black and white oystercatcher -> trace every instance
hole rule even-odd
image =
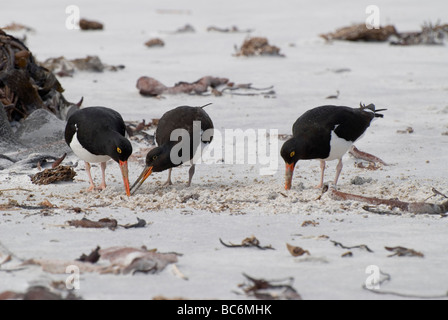
[[[86,170],[90,183],[89,191],[95,190],[95,186],[90,171],[90,163],[101,163],[102,177],[102,181],[99,189],[104,190],[106,187],[105,176],[106,162],[111,159],[117,162],[120,166],[127,196],[130,196],[130,191],[127,160],[132,153],[132,145],[125,136],[126,129],[124,121],[119,113],[109,108],[103,107],[90,107],[81,109],[72,114],[68,120],[65,131],[65,139],[67,143],[76,155],[86,162]]]
[[[294,170],[296,163],[300,160],[305,160],[316,159],[320,160],[321,174],[320,184],[316,187],[320,189],[323,185],[325,165],[325,161],[339,160],[336,169],[336,174],[334,182],[336,186],[342,167],[342,157],[350,148],[365,132],[372,120],[383,115],[377,113],[386,109],[375,110],[375,106],[372,103],[367,106],[362,105],[358,108],[328,105],[317,107],[307,111],[297,119],[292,128],[293,133],[293,137],[286,141],[281,148],[281,155],[284,160],[286,165],[285,182],[285,189],[290,189]]]
[[[171,185],[171,169],[185,163],[190,162],[191,166],[189,170],[189,180],[187,186],[190,186],[195,170],[195,165],[196,153],[201,144],[201,151],[203,146],[209,144],[213,138],[213,123],[210,117],[203,109],[207,105],[200,107],[180,106],[165,113],[160,119],[156,130],[155,137],[158,146],[147,153],[146,164],[141,174],[131,188],[133,194],[151,174],[153,172],[160,172],[168,169],[168,179],[165,184]]]

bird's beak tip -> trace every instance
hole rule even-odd
[[[295,163],[291,163],[291,164],[286,163],[285,168],[285,190],[290,190],[291,188],[293,174],[295,166]]]
[[[121,161],[120,159],[119,163],[122,174],[125,187],[125,189],[127,196],[131,196],[130,189],[129,177],[128,172],[128,165],[127,161]]]
[[[153,167],[152,166],[150,167],[145,167],[138,179],[135,182],[132,186],[131,188],[132,192],[131,195],[133,195],[139,188],[147,178],[151,175]]]

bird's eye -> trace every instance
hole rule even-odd
[[[158,156],[156,155],[155,154],[152,158],[153,160],[157,160]]]
[[[295,152],[295,151],[292,151],[290,154],[291,159],[293,156],[294,158]]]
[[[123,153],[122,152],[122,151],[118,146],[117,149],[116,149],[119,154]]]

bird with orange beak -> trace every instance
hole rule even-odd
[[[114,110],[104,107],[88,107],[76,111],[68,119],[65,130],[65,138],[66,142],[77,156],[86,162],[86,170],[90,184],[88,191],[92,191],[96,189],[104,190],[106,186],[105,170],[107,161],[112,159],[119,164],[124,183],[126,195],[130,196],[130,188],[128,172],[128,159],[132,153],[132,146],[129,140],[125,137],[126,133],[126,126],[120,114]],[[90,163],[101,163],[102,181],[98,189],[96,188],[90,172],[91,167]]]
[[[366,106],[360,104],[360,108],[353,108],[342,106],[337,106],[329,105],[317,107],[307,111],[297,119],[292,128],[292,137],[284,143],[281,149],[281,155],[285,162],[285,190],[291,189],[292,180],[295,167],[299,160],[308,160],[315,159],[320,160],[321,174],[320,183],[315,187],[322,188],[324,181],[324,174],[326,161],[338,160],[334,182],[335,186],[343,167],[342,160],[343,155],[350,149],[354,142],[361,138],[373,120],[384,115],[377,113],[386,109],[376,110],[373,104]]]
[[[189,178],[187,186],[190,186],[195,170],[195,163],[193,159],[197,151],[201,151],[213,140],[213,123],[211,119],[204,109],[208,104],[200,107],[182,106],[177,107],[166,112],[160,119],[155,134],[155,138],[158,146],[148,152],[144,169],[139,177],[131,187],[132,195],[136,192],[147,178],[154,172],[160,172],[168,170],[168,179],[164,185],[172,185],[171,174],[172,168],[179,166],[186,162],[190,162],[191,166],[189,170]],[[187,136],[172,140],[172,134],[178,130],[183,131]],[[185,154],[180,154],[185,151]]]

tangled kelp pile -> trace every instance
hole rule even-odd
[[[74,105],[66,100],[62,94],[64,90],[54,74],[47,69],[39,65],[28,48],[18,39],[0,30],[0,101],[3,105],[9,121],[19,121],[38,109],[45,109],[62,119],[66,116],[68,109]]]
[[[338,29],[334,32],[319,35],[323,38],[328,41],[336,40],[357,41],[367,41],[380,42],[387,41],[390,37],[394,35],[398,35],[398,33],[393,25],[389,25],[375,29],[376,28],[371,29],[367,28],[365,24],[350,25],[352,26],[343,27]]]
[[[319,35],[327,41],[339,40],[352,41],[381,42],[389,41],[390,45],[441,45],[448,34],[448,24],[440,24],[424,23],[421,28],[421,31],[411,32],[398,32],[394,25],[389,25],[382,27],[369,29],[364,23],[339,28],[334,32]]]
[[[424,23],[421,27],[421,31],[400,33],[400,35],[397,40],[391,41],[390,44],[395,45],[443,45],[444,41],[448,36],[448,24],[440,25],[441,24]]]
[[[64,90],[54,74],[47,69],[39,65],[31,52],[22,41],[0,30],[0,169],[20,164],[22,160],[26,161],[49,156],[58,156],[66,144],[61,140],[56,142],[47,140],[54,136],[60,136],[63,129],[63,122],[72,112],[80,107],[82,100],[77,104],[69,103],[63,96]],[[41,153],[45,149],[45,156]],[[45,130],[38,130],[45,127]]]
[[[32,184],[45,185],[60,181],[73,181],[74,177],[76,176],[76,172],[74,171],[72,167],[66,166],[57,166],[54,168],[49,168],[37,173],[31,177]]]

